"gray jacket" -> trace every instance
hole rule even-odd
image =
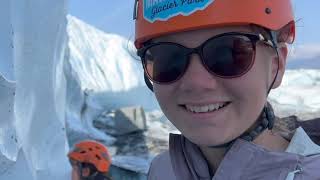
[[[170,134],[169,143],[169,150],[155,157],[151,164],[148,176],[148,180],[237,180],[320,180],[320,146],[314,143],[319,141],[320,133],[320,126],[313,125],[306,127],[306,133],[301,127],[296,130],[291,140],[286,152],[277,152],[269,151],[262,147],[243,140],[237,140],[227,153],[216,172],[214,177],[210,177],[208,165],[198,147],[183,136],[174,134]],[[320,125],[318,121],[316,125]]]

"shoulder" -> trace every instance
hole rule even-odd
[[[172,180],[176,179],[173,171],[170,156],[169,151],[166,151],[156,156],[152,161],[149,169],[148,176],[148,180],[153,180],[168,179]]]

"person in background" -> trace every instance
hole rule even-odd
[[[72,168],[72,180],[111,180],[111,177],[109,175],[109,170],[111,163],[111,158],[107,149],[104,145],[95,141],[90,140],[86,140],[79,143],[75,144],[74,148],[68,153],[68,155]]]
[[[292,6],[290,0],[183,0],[179,1],[165,0],[158,1],[152,0],[136,0],[134,11],[135,27],[136,33],[134,42],[144,69],[146,84],[154,93],[163,112],[170,121],[180,130],[181,134],[170,134],[169,141],[169,150],[154,158],[149,169],[148,179],[153,180],[287,180],[320,180],[320,146],[312,141],[310,131],[300,127],[296,129],[292,137],[284,137],[273,130],[275,118],[272,107],[267,100],[270,91],[280,86],[285,70],[288,51],[287,44],[292,44],[295,37],[295,24]],[[320,127],[319,123],[313,128],[319,131]]]

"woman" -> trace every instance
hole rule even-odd
[[[111,163],[111,159],[107,149],[104,145],[95,141],[90,140],[86,140],[80,142],[75,145],[74,149],[69,152],[68,155],[70,162],[72,166],[72,180],[111,180],[109,174],[109,170]]]
[[[149,172],[149,179],[175,179],[179,180],[198,179],[212,179],[217,180],[224,179],[263,179],[267,180],[314,179],[320,179],[320,147],[313,143],[302,128],[298,128],[291,139],[287,139],[272,131],[275,118],[271,106],[266,100],[270,90],[280,86],[284,73],[288,52],[287,43],[293,43],[295,32],[295,25],[290,0],[183,0],[179,1],[165,0],[158,1],[152,0],[138,0],[135,5],[136,33],[135,44],[144,67],[146,84],[154,92],[162,110],[169,120],[181,131],[181,135],[170,135],[169,144],[169,151],[158,156],[153,160]]]

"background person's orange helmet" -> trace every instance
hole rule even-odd
[[[91,164],[95,166],[99,172],[105,173],[109,171],[109,168],[111,164],[111,158],[107,149],[104,145],[95,141],[90,140],[86,140],[76,144],[73,149],[67,154],[70,159],[78,162]]]
[[[291,22],[291,25],[287,32],[290,36],[287,41],[293,42],[295,32],[294,17],[291,2],[290,0],[136,0],[134,18],[136,19],[135,32],[135,45],[137,48],[141,48],[143,43],[153,38],[163,35],[171,33],[179,32],[211,27],[233,25],[244,25],[253,24],[275,31],[279,30]]]

